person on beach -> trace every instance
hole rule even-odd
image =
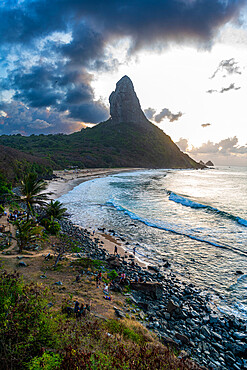
[[[114,250],[114,255],[117,254],[118,251],[117,246],[116,244]]]
[[[133,253],[135,257],[136,250],[136,246],[133,247]]]

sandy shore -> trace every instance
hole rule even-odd
[[[132,171],[141,170],[141,168],[129,168],[107,169],[91,169],[69,170],[54,171],[54,175],[56,175],[56,178],[50,181],[47,181],[48,186],[46,192],[52,193],[49,198],[52,199],[56,199],[70,191],[81,183],[96,178],[104,177],[113,174]],[[91,235],[92,239],[94,238],[98,238],[102,245],[102,248],[106,249],[110,254],[114,254],[115,246],[117,246],[117,253],[122,257],[127,259],[134,254],[127,250],[122,241],[116,237],[105,233],[101,233],[96,230]],[[145,267],[147,266],[148,262],[141,260],[137,257],[135,257],[135,262],[139,264],[140,266]]]
[[[57,176],[53,180],[47,181],[48,188],[47,186],[46,192],[51,192],[50,199],[56,199],[72,190],[72,189],[80,184],[80,183],[96,178],[104,177],[113,174],[138,170],[141,168],[118,168],[114,169],[102,168],[99,169],[87,169],[65,170],[56,171],[52,172]]]

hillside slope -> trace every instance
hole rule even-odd
[[[28,154],[16,149],[11,148],[6,146],[0,145],[0,173],[4,175],[7,180],[13,183],[18,181],[23,178],[23,176],[28,170],[36,172],[39,175],[43,177],[48,176],[52,174],[52,169],[48,161],[48,160]]]

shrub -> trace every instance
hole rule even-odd
[[[56,333],[56,322],[45,310],[47,303],[45,299],[45,291],[34,284],[24,285],[18,275],[2,273],[0,277],[0,360],[2,368],[9,369],[11,368],[16,369],[23,368],[24,364],[30,361],[31,357],[39,356],[44,346],[49,346],[54,345],[57,339]]]
[[[59,354],[57,354],[45,352],[41,357],[36,357],[30,361],[27,365],[28,370],[56,370],[60,369],[60,367],[62,360]]]
[[[113,280],[117,277],[118,277],[118,273],[114,270],[110,271],[108,274],[107,273],[108,279]]]
[[[45,228],[48,233],[53,235],[57,235],[59,232],[61,228],[61,227],[57,221],[52,220],[45,218],[44,218],[41,223]]]
[[[73,262],[73,265],[83,268],[93,268],[98,269],[105,265],[106,263],[105,261],[95,260],[92,259],[87,257],[83,257],[78,260]]]

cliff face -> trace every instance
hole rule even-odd
[[[137,123],[141,124],[146,122],[147,120],[143,112],[142,112],[139,100],[134,90],[134,87],[132,82],[128,76],[125,76],[120,79],[116,85],[116,88],[114,92],[112,92],[109,98],[110,106],[110,113],[112,120],[116,123],[122,123],[126,122],[131,123]]]

